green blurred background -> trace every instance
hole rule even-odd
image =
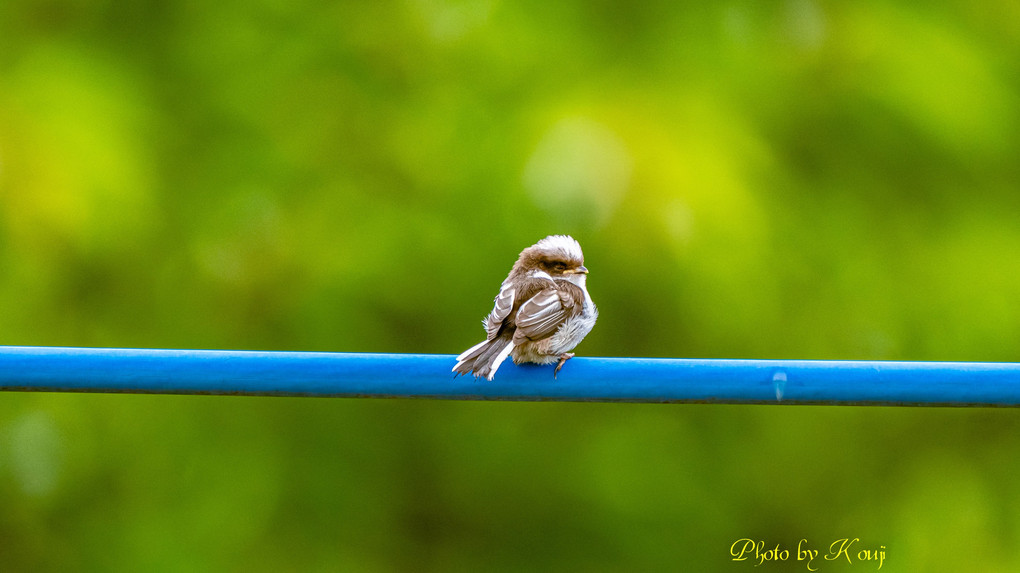
[[[481,339],[481,318],[519,250],[550,233],[570,233],[582,242],[601,319],[579,354],[625,356],[1012,361],[1020,359],[1020,9],[1015,2],[605,2],[402,1],[377,2],[5,0],[0,15],[0,344],[457,353]],[[749,406],[472,403],[430,401],[14,394],[0,395],[0,571],[795,571],[805,564],[732,562],[729,546],[745,536],[794,549],[802,537],[818,550],[845,536],[888,553],[882,571],[1020,571],[1020,415],[1015,410]],[[876,563],[821,562],[820,571],[876,570]]]

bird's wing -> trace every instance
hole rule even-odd
[[[483,322],[487,333],[487,340],[492,340],[498,336],[502,328],[503,322],[510,313],[514,305],[516,297],[516,290],[513,284],[508,280],[503,283],[499,293],[495,298],[493,309]]]
[[[522,303],[516,317],[516,325],[515,340],[527,339],[532,340],[539,340],[550,336],[570,317],[582,311],[581,305],[575,304],[576,296],[572,291],[577,289],[572,285],[560,283],[553,283],[557,286],[550,286],[543,289]]]

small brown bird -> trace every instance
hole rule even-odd
[[[523,250],[501,287],[492,311],[483,321],[488,338],[459,355],[453,371],[459,374],[472,374],[491,380],[502,362],[510,355],[515,363],[531,362],[541,364],[558,363],[554,371],[554,378],[568,358],[575,356],[571,352],[592,329],[598,317],[598,311],[586,288],[587,269],[583,264],[583,254],[579,243],[570,236],[552,235]]]

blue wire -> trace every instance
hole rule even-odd
[[[488,400],[636,402],[683,402],[751,404],[1020,406],[1020,364],[1008,363],[668,359],[576,357],[567,362],[557,379],[553,379],[553,366],[503,364],[493,381],[453,375],[454,356],[440,355],[35,347],[0,347],[0,391],[89,392],[451,399]]]

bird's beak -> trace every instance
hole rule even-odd
[[[582,265],[568,272],[575,274],[588,274],[588,269]]]

